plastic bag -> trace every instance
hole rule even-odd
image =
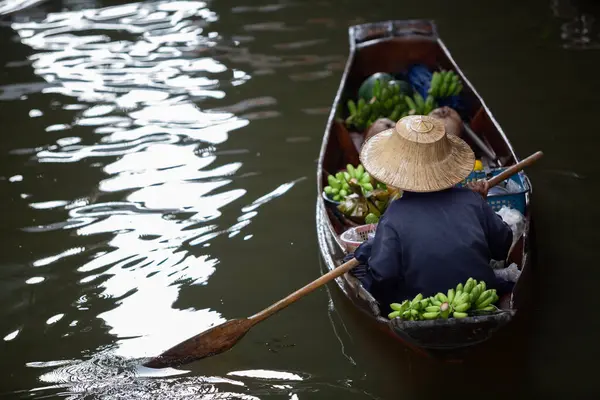
[[[518,193],[524,190],[523,189],[518,183],[511,179],[510,179],[507,181],[506,188],[509,193]]]
[[[520,276],[521,272],[515,263],[513,263],[508,267],[507,268],[495,269],[494,272],[495,276],[509,282],[516,282]]]
[[[496,212],[510,227],[513,232],[513,243],[519,239],[523,232],[525,228],[525,222],[524,217],[518,210],[504,206],[500,210]]]

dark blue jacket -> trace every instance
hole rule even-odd
[[[481,195],[465,188],[452,188],[443,191],[428,193],[405,192],[401,198],[391,203],[379,222],[374,238],[362,244],[353,255],[367,267],[361,272],[359,266],[355,274],[380,304],[383,312],[389,311],[389,304],[413,297],[419,293],[428,296],[441,292],[445,293],[459,283],[465,283],[469,277],[485,281],[488,287],[497,289],[500,295],[510,289],[509,284],[496,278],[489,264],[490,259],[502,260],[506,258],[512,242],[512,230],[492,209]]]

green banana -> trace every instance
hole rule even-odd
[[[476,307],[478,309],[482,309],[490,305],[494,299],[494,297],[493,296],[489,296],[482,302],[477,304]]]
[[[389,98],[385,101],[384,106],[387,112],[391,112],[394,106],[393,99]]]
[[[357,112],[356,104],[352,99],[348,100],[348,104],[347,104],[350,114],[351,115],[353,116],[358,113]]]
[[[466,303],[470,303],[471,302],[470,295],[469,293],[463,292],[459,300],[458,304]]]
[[[463,312],[459,312],[455,311],[453,314],[453,317],[456,318],[465,318],[469,315],[468,314]]]
[[[481,281],[480,280],[479,285],[481,285],[481,289],[482,289],[481,291],[482,293],[486,291],[486,285],[485,281]]]
[[[397,104],[396,106],[390,115],[389,118],[391,121],[396,122],[400,119],[400,114],[402,109],[400,104]]]
[[[389,88],[383,88],[381,94],[381,102],[385,102],[386,101],[392,97],[392,94]]]
[[[362,111],[362,110],[366,104],[366,101],[362,98],[360,98],[357,103],[357,109],[359,112]]]
[[[456,288],[456,292],[460,291],[462,292],[464,287],[462,283],[459,283]]]
[[[347,164],[346,168],[351,177],[354,178],[355,176],[355,169],[351,164]]]
[[[455,306],[463,303],[465,302],[461,301],[462,296],[462,292],[458,292],[461,294],[455,296],[454,301],[451,303],[449,303],[453,306]]]
[[[457,303],[459,299],[462,295],[463,292],[461,291],[456,291],[455,295],[454,300],[452,303],[452,304],[456,304]]]
[[[427,115],[434,109],[435,105],[435,100],[432,95],[428,95],[425,102],[423,113],[425,115]]]
[[[463,88],[463,84],[459,82],[457,85],[455,90],[454,95],[458,95],[462,90]]]
[[[435,298],[434,297],[431,301],[432,305],[437,306],[441,306],[442,304],[443,303],[439,300]]]
[[[447,93],[448,91],[448,96],[452,96],[456,90],[456,88],[458,84],[458,82],[454,81],[452,82],[451,82],[448,88]]]
[[[437,95],[442,77],[442,76],[439,71],[435,71],[432,76],[430,87],[428,91],[428,93],[435,97],[437,97]]]
[[[449,289],[448,292],[447,296],[448,302],[452,303],[454,299],[455,295],[455,291],[452,287],[452,289]]]
[[[450,84],[452,80],[453,75],[455,75],[456,74],[452,71],[445,71],[444,80],[443,84],[444,83]]]
[[[471,292],[471,298],[472,302],[476,302],[478,299],[481,293],[481,287],[478,285],[476,285]]]
[[[423,318],[429,320],[438,318],[440,314],[439,310],[438,312],[427,312],[422,314]]]
[[[399,312],[401,311],[394,311],[389,314],[388,313],[388,317],[390,320],[395,318],[399,317],[401,313]]]
[[[478,299],[476,303],[477,307],[478,306],[489,298],[491,299],[492,298],[492,294],[491,290],[487,290],[481,294]]]
[[[475,285],[475,283],[473,279],[471,278],[469,278],[464,286],[464,290],[463,291],[467,293],[470,293]]]
[[[454,310],[459,312],[463,312],[469,309],[471,305],[470,303],[463,303],[456,306],[454,306]]]
[[[357,177],[357,178],[361,177],[364,173],[365,172],[364,167],[362,164],[359,164],[356,169]]]
[[[375,98],[379,98],[381,94],[381,82],[378,78],[374,83],[373,88],[373,95]]]
[[[445,294],[441,293],[437,293],[436,296],[439,301],[443,303],[448,302],[448,299]]]
[[[441,85],[440,88],[438,95],[440,98],[446,97],[446,93],[448,89],[449,84],[444,81]]]
[[[440,306],[437,306],[433,305],[425,308],[425,311],[428,312],[439,312],[440,310]]]
[[[490,305],[484,308],[478,310],[480,311],[497,311],[498,309],[497,307],[493,305]]]
[[[409,108],[413,113],[413,115],[415,111],[416,113],[417,107],[414,101],[409,96],[405,96],[405,101],[409,107]],[[409,113],[410,115],[410,112]]]
[[[414,100],[417,107],[417,112],[418,114],[422,114],[424,112],[425,106],[425,102],[422,96],[417,92],[415,92],[414,95]]]

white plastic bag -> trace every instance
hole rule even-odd
[[[518,210],[504,206],[500,210],[496,212],[510,227],[513,232],[513,243],[517,241],[520,237],[524,231],[525,227],[525,222],[524,217]]]
[[[518,193],[522,191],[523,191],[523,189],[518,183],[511,179],[510,178],[507,182],[506,187],[509,193]]]
[[[500,278],[506,281],[512,282],[516,282],[518,279],[521,273],[516,264],[512,263],[509,267],[505,268],[498,269],[494,269],[494,272],[495,276]]]

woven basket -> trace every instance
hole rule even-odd
[[[349,253],[354,252],[359,245],[368,239],[369,233],[374,233],[376,230],[377,224],[368,224],[366,225],[360,225],[360,226],[351,228],[342,233],[343,234],[339,237],[345,246],[346,249]]]

